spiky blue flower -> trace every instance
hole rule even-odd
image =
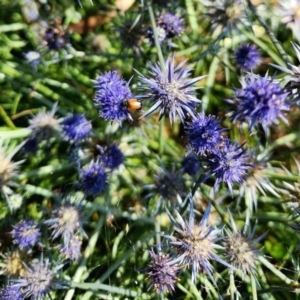
[[[239,145],[231,143],[228,139],[224,139],[224,140],[213,153],[211,153],[205,158],[208,164],[208,168],[210,173],[216,177],[216,186],[222,182],[226,182],[231,192],[232,190],[232,183],[241,183],[245,181],[245,176],[249,170],[252,166],[249,162],[249,156],[243,148],[243,145]]]
[[[248,44],[243,44],[235,51],[234,56],[237,66],[238,66],[242,69],[248,71],[254,68],[260,64],[261,60],[261,56],[256,46],[252,44],[246,45]]]
[[[59,249],[62,256],[66,259],[68,259],[74,261],[79,259],[81,255],[81,251],[82,239],[79,237],[75,235],[72,235],[68,242],[69,243],[65,243],[59,246]]]
[[[185,221],[177,210],[174,210],[178,221],[177,222],[168,210],[167,212],[176,232],[174,236],[164,236],[172,241],[170,243],[179,257],[173,260],[184,266],[190,266],[192,270],[192,281],[195,282],[196,276],[201,270],[204,270],[214,284],[215,284],[212,274],[215,270],[209,260],[217,261],[227,267],[231,268],[231,266],[219,257],[215,252],[216,249],[222,249],[224,248],[216,243],[221,240],[221,233],[222,229],[216,228],[207,224],[210,212],[211,205],[209,204],[199,224],[195,224],[192,198],[190,200],[190,209],[189,220]]]
[[[183,123],[187,116],[194,117],[194,110],[195,104],[200,103],[195,94],[195,90],[199,88],[191,86],[206,76],[202,76],[192,79],[188,78],[192,70],[190,66],[185,66],[185,61],[181,62],[179,65],[175,66],[174,57],[169,57],[166,61],[166,66],[165,70],[159,63],[154,64],[148,63],[147,66],[150,71],[150,76],[149,78],[139,73],[140,82],[144,85],[139,89],[146,94],[141,95],[137,98],[144,99],[149,99],[153,105],[142,117],[145,117],[151,114],[158,109],[160,109],[160,119],[168,112],[171,125],[175,120],[177,115]]]
[[[253,274],[251,275],[255,275],[256,271],[256,264],[258,263],[259,251],[257,248],[257,245],[260,240],[265,237],[266,233],[263,234],[255,239],[253,239],[255,232],[255,226],[250,233],[246,234],[246,226],[243,232],[237,229],[237,227],[231,214],[230,213],[231,226],[232,230],[226,229],[225,228],[226,236],[224,240],[225,254],[227,260],[237,271],[241,271],[243,276]]]
[[[57,108],[57,103],[55,103],[52,108],[50,112],[46,112],[45,109],[40,110],[33,118],[29,120],[29,127],[32,131],[29,137],[26,142],[25,147],[22,149],[32,152],[37,149],[37,145],[44,140],[48,142],[51,138],[55,136],[59,133],[61,129],[60,124],[60,120],[55,117],[55,115]]]
[[[64,118],[61,125],[64,135],[65,139],[70,141],[74,143],[79,142],[86,138],[88,136],[92,129],[91,122],[87,120],[86,119],[84,114],[75,114]]]
[[[200,167],[200,163],[199,158],[193,153],[191,153],[184,157],[184,158],[181,163],[182,167],[184,171],[184,172],[192,176],[196,174],[199,171]]]
[[[234,98],[233,102],[236,107],[231,116],[234,122],[238,121],[243,122],[248,122],[250,125],[250,130],[257,124],[261,123],[265,131],[270,124],[277,124],[279,118],[287,122],[284,113],[290,109],[291,104],[287,101],[288,93],[281,88],[280,84],[273,81],[273,79],[269,79],[268,76],[262,77],[251,74],[251,75],[242,82],[242,89],[235,89]]]
[[[192,121],[185,123],[185,132],[187,136],[188,142],[193,150],[198,154],[202,155],[206,152],[214,152],[217,145],[221,143],[223,139],[222,133],[225,129],[220,126],[220,121],[216,117],[211,115],[207,116],[203,113],[198,113]]]
[[[104,167],[111,169],[113,169],[117,168],[122,164],[124,160],[124,156],[123,154],[117,145],[113,144],[110,144],[104,147],[98,146],[97,147],[97,148],[100,152],[99,160],[103,163]]]
[[[14,283],[12,286],[20,289],[22,294],[25,298],[29,298],[33,300],[45,299],[46,295],[52,290],[56,288],[61,288],[61,286],[56,282],[54,278],[56,271],[64,265],[59,265],[53,269],[50,268],[50,264],[48,259],[40,259],[40,261],[34,264],[30,267],[26,267],[27,270],[23,277],[19,279],[14,279],[10,280]]]
[[[127,101],[133,98],[133,94],[131,92],[129,87],[129,83],[120,77],[116,71],[110,71],[102,75],[97,76],[96,80],[94,80],[96,93],[95,94],[95,105],[99,110],[99,115],[106,120],[115,121],[120,124],[124,120],[133,120],[128,110],[127,105]]]
[[[48,225],[50,230],[53,230],[51,235],[52,239],[56,239],[60,236],[62,236],[64,244],[67,245],[69,244],[70,240],[74,235],[79,234],[85,235],[84,231],[82,227],[82,218],[81,207],[76,204],[67,201],[56,208],[52,212],[51,219],[44,221],[44,224]]]
[[[39,242],[40,236],[41,234],[39,229],[33,220],[24,220],[26,221],[21,221],[12,227],[14,228],[10,233],[13,239],[13,242],[19,246],[20,248],[29,249],[31,248]]]
[[[162,293],[166,290],[171,294],[174,290],[174,286],[175,282],[179,280],[177,276],[179,269],[178,265],[172,261],[172,259],[168,254],[162,253],[160,250],[158,255],[152,250],[148,250],[149,253],[152,260],[148,267],[145,271],[148,275],[151,282],[149,289],[154,288],[157,292]]]
[[[162,27],[165,30],[166,34],[166,38],[173,38],[182,34],[184,30],[184,20],[180,17],[179,16],[169,12],[160,15],[158,19],[158,27]]]
[[[3,300],[24,300],[24,297],[23,297],[19,288],[14,286],[8,285],[1,290],[0,295],[0,299]]]
[[[80,189],[89,194],[91,194],[95,197],[99,195],[106,189],[107,183],[107,175],[105,170],[102,164],[101,164],[98,159],[97,161],[91,161],[89,165],[86,167],[79,170],[80,174]]]

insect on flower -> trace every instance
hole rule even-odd
[[[136,99],[133,98],[128,100],[125,103],[125,104],[129,112],[136,112],[141,110],[142,108],[142,103],[140,102]]]

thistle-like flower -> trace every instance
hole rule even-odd
[[[265,237],[266,233],[262,235],[255,239],[253,239],[255,232],[255,226],[251,233],[247,235],[245,232],[247,228],[245,228],[243,232],[238,231],[235,223],[231,215],[230,215],[232,231],[225,228],[226,236],[224,240],[224,244],[226,256],[227,261],[238,271],[242,272],[242,276],[253,274],[251,275],[255,275],[256,269],[256,265],[258,261],[259,251],[257,248],[257,245],[260,240]]]
[[[151,114],[158,109],[160,109],[160,119],[168,112],[171,125],[175,120],[177,115],[183,123],[187,116],[194,117],[194,113],[193,111],[197,103],[201,103],[201,101],[196,98],[194,91],[199,88],[191,86],[206,76],[202,76],[192,79],[188,78],[192,70],[190,66],[185,66],[185,61],[176,66],[174,62],[174,57],[169,57],[166,62],[166,70],[158,63],[154,65],[148,62],[147,66],[150,70],[150,79],[139,73],[140,80],[143,85],[140,89],[146,94],[137,97],[141,99],[150,99],[153,105],[142,117],[145,117]]]
[[[216,0],[214,1],[206,0],[202,2],[208,11],[204,14],[209,18],[210,23],[211,23],[214,30],[218,28],[225,30],[231,31],[236,28],[238,24],[245,20],[245,12],[242,0]]]
[[[0,255],[3,259],[3,260],[0,264],[0,274],[9,277],[17,277],[21,276],[22,277],[26,273],[26,269],[24,265],[24,263],[28,265],[29,263],[29,257],[27,253],[23,250],[17,250],[15,251],[9,251],[5,253]]]
[[[39,229],[33,220],[24,220],[26,221],[21,221],[12,227],[14,228],[10,233],[13,239],[13,242],[18,245],[21,249],[29,249],[31,248],[39,242],[40,236],[41,234]]]
[[[62,256],[66,259],[68,259],[74,261],[79,259],[81,255],[81,251],[82,239],[76,235],[72,235],[68,242],[69,243],[65,243],[59,246],[59,249]]]
[[[196,276],[200,270],[204,270],[215,285],[212,273],[215,271],[209,260],[214,260],[224,265],[229,268],[231,268],[231,266],[219,257],[215,252],[216,249],[222,249],[224,248],[216,243],[221,239],[220,234],[222,229],[212,227],[214,226],[207,225],[211,207],[211,205],[209,204],[199,224],[195,224],[195,223],[192,199],[190,199],[190,209],[189,220],[185,221],[177,210],[175,210],[176,217],[178,221],[177,222],[168,210],[167,212],[176,232],[175,236],[164,236],[172,241],[170,243],[179,256],[175,261],[184,266],[191,266],[192,270],[192,281],[195,282]]]
[[[19,207],[22,201],[22,197],[17,197],[17,196],[10,187],[15,187],[19,185],[14,181],[14,177],[18,174],[19,165],[23,163],[23,161],[13,162],[12,159],[15,154],[24,146],[24,142],[22,143],[9,153],[8,154],[9,140],[5,141],[0,137],[0,194],[5,198],[10,209],[12,211]]]
[[[62,236],[65,245],[69,245],[70,241],[74,235],[81,234],[85,236],[86,235],[82,227],[82,220],[81,207],[74,203],[66,202],[53,210],[51,218],[48,220],[44,221],[44,224],[48,225],[50,230],[52,230],[52,236],[51,234],[52,239],[56,239],[57,237]]]
[[[111,71],[101,75],[97,76],[96,80],[92,80],[95,84],[96,91],[94,101],[95,99],[95,105],[99,110],[99,115],[106,120],[115,121],[119,124],[124,120],[133,120],[128,110],[127,105],[127,101],[133,98],[133,95],[130,90],[129,86],[129,82],[127,82],[118,75],[116,71]]]
[[[17,174],[19,166],[19,165],[23,163],[23,161],[15,162],[12,161],[13,156],[18,152],[23,145],[22,143],[11,152],[7,153],[9,143],[8,139],[5,143],[4,139],[0,139],[0,190],[4,193],[3,189],[7,186],[17,186],[16,182],[15,184],[13,180],[13,179]]]
[[[20,289],[22,294],[25,298],[29,298],[33,300],[44,299],[48,293],[52,290],[56,288],[61,288],[61,286],[55,281],[54,277],[57,270],[63,267],[63,265],[59,265],[53,269],[50,268],[50,264],[48,259],[42,260],[34,264],[30,267],[26,267],[26,272],[23,278],[17,279],[13,279],[10,281],[14,283],[12,286]]]
[[[198,172],[200,168],[200,161],[198,157],[193,153],[191,153],[184,157],[184,158],[181,163],[184,173],[186,173],[191,176],[195,175]]]
[[[148,250],[149,253],[152,260],[148,267],[145,271],[148,275],[151,282],[149,289],[154,288],[157,292],[162,293],[166,290],[167,292],[172,293],[174,290],[174,284],[179,280],[177,276],[179,269],[178,264],[174,263],[168,254],[162,253],[159,249],[159,254],[157,254],[152,250]]]
[[[64,138],[69,141],[75,143],[80,142],[86,138],[90,134],[92,127],[91,122],[86,120],[85,115],[83,114],[74,114],[63,119],[61,126],[64,134]]]
[[[112,170],[117,168],[122,164],[124,160],[124,156],[123,154],[117,145],[113,144],[109,144],[108,146],[102,147],[98,145],[97,148],[101,154],[98,156],[99,160],[103,163],[103,166]]]
[[[235,51],[234,56],[236,64],[242,69],[246,71],[248,71],[256,67],[260,64],[261,60],[261,56],[256,46],[252,44],[249,45],[243,44]]]
[[[166,33],[166,38],[173,38],[182,34],[184,30],[184,20],[180,17],[172,13],[168,12],[167,13],[161,14],[158,19],[158,26],[163,27]]]
[[[80,177],[80,189],[89,194],[91,194],[95,197],[99,195],[106,189],[107,183],[107,174],[102,164],[98,158],[97,162],[92,160],[88,166],[81,169],[79,169]]]
[[[286,122],[287,121],[283,113],[289,110],[291,104],[287,101],[288,93],[281,88],[280,84],[273,81],[273,79],[269,79],[267,75],[265,77],[255,76],[252,74],[242,82],[242,89],[235,89],[234,98],[232,102],[236,107],[231,116],[233,121],[247,122],[250,126],[250,130],[257,124],[261,123],[265,131],[270,124],[278,124],[278,117]]]
[[[185,123],[185,132],[187,136],[188,142],[193,150],[198,154],[203,155],[206,153],[214,152],[216,148],[224,139],[221,133],[226,130],[220,126],[220,121],[213,116],[205,116],[204,113],[198,113],[192,121]]]
[[[57,103],[55,103],[52,108],[50,112],[46,112],[44,108],[35,116],[29,120],[29,127],[32,131],[24,146],[24,150],[29,152],[33,152],[36,150],[37,146],[40,142],[44,140],[49,142],[49,140],[60,132],[60,120],[56,119],[54,115],[57,109]]]
[[[264,161],[252,161],[251,163],[252,167],[248,171],[245,177],[245,181],[240,185],[239,197],[244,197],[246,202],[246,206],[251,210],[248,212],[252,213],[257,207],[257,203],[259,195],[261,194],[265,195],[267,191],[268,192],[276,197],[280,198],[280,195],[276,192],[276,188],[268,178],[268,176],[264,173],[268,172],[269,168],[266,168]]]
[[[24,299],[19,288],[9,285],[8,285],[1,290],[0,295],[0,299],[3,300],[24,300]]]
[[[219,183],[223,182],[227,183],[230,191],[232,192],[232,183],[241,183],[245,181],[245,176],[249,170],[252,166],[249,162],[249,155],[245,154],[246,150],[241,147],[244,145],[239,145],[231,143],[228,139],[224,139],[222,143],[219,146],[217,150],[210,154],[204,159],[206,160],[209,172],[216,177],[216,187]]]

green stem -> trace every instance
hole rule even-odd
[[[153,30],[154,40],[157,51],[157,52],[161,67],[164,73],[166,73],[166,67],[165,62],[160,45],[158,38],[157,29],[155,20],[153,10],[151,5],[151,1],[148,1],[148,9],[151,22],[151,25]]]
[[[251,277],[252,294],[253,300],[257,300],[258,299],[257,296],[257,291],[256,282],[255,278],[253,274],[252,273],[250,277]]]
[[[283,281],[288,285],[292,286],[294,288],[299,288],[300,286],[300,284],[297,282],[289,278],[284,274],[280,271],[264,257],[263,256],[259,256],[259,261],[266,267],[275,275]]]
[[[165,145],[164,140],[165,142],[164,134],[164,130],[165,116],[163,116],[160,121],[159,128],[159,156],[161,159],[164,152]]]

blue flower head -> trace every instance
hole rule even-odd
[[[159,249],[159,254],[157,254],[152,250],[148,250],[151,258],[151,262],[148,267],[145,271],[148,275],[151,282],[149,289],[154,288],[159,293],[163,293],[165,289],[171,294],[174,290],[174,286],[175,282],[179,280],[177,276],[179,269],[178,265],[172,262],[172,260],[168,254],[162,253]]]
[[[39,242],[40,235],[41,235],[40,231],[35,224],[36,223],[32,220],[25,220],[27,221],[22,221],[13,226],[14,229],[10,232],[11,235],[13,239],[13,242],[19,246],[20,248],[29,249],[31,248]]]
[[[133,120],[128,110],[127,105],[127,101],[133,98],[133,94],[131,92],[129,88],[129,83],[120,77],[116,71],[111,71],[97,77],[94,82],[96,91],[94,101],[95,99],[95,105],[99,110],[99,115],[106,120],[115,121],[120,124],[124,120]]]
[[[216,284],[213,278],[212,274],[214,271],[213,265],[209,262],[212,260],[216,261],[230,268],[232,267],[219,257],[215,252],[216,249],[222,249],[222,247],[216,243],[221,239],[221,229],[208,225],[208,217],[209,219],[211,205],[208,206],[199,224],[196,224],[194,217],[192,199],[190,199],[190,211],[189,220],[185,221],[176,209],[175,212],[177,220],[173,217],[169,211],[167,210],[170,219],[174,227],[175,232],[175,236],[164,236],[171,241],[170,243],[179,257],[174,260],[183,266],[190,266],[192,270],[192,281],[195,282],[196,276],[200,270],[204,270],[214,284]]]
[[[82,227],[82,220],[81,207],[73,203],[67,201],[58,207],[53,210],[51,217],[49,220],[44,221],[44,224],[48,225],[50,230],[53,230],[51,235],[52,239],[57,239],[60,235],[63,239],[64,245],[69,245],[71,240],[73,236],[79,234],[86,235]]]
[[[224,139],[224,141],[219,145],[217,150],[209,154],[206,158],[208,165],[209,170],[216,178],[216,186],[222,182],[226,182],[231,192],[232,190],[232,183],[241,183],[245,181],[245,176],[249,170],[252,166],[249,162],[249,155],[245,154],[246,150],[240,145],[232,144],[228,139]]]
[[[61,286],[56,282],[54,278],[56,271],[64,265],[59,265],[53,269],[50,268],[50,264],[48,259],[45,260],[41,259],[40,261],[31,265],[31,267],[26,267],[27,270],[23,277],[19,279],[14,279],[10,280],[14,283],[12,286],[20,289],[24,298],[29,298],[33,300],[44,299],[48,293],[52,290],[56,288],[61,288]]]
[[[184,22],[182,18],[176,15],[169,12],[162,14],[159,16],[158,23],[158,27],[161,27],[165,30],[166,34],[166,38],[173,38],[182,34],[184,30]]]
[[[202,103],[197,98],[194,91],[199,88],[191,86],[205,76],[198,77],[193,79],[189,79],[192,68],[188,66],[185,66],[185,61],[176,66],[174,62],[174,57],[169,57],[166,62],[166,69],[165,71],[159,63],[154,64],[148,63],[147,66],[150,70],[150,76],[149,78],[139,73],[140,80],[143,85],[140,89],[146,94],[139,96],[140,99],[150,99],[153,105],[142,117],[145,117],[151,114],[158,109],[160,109],[160,120],[168,112],[171,125],[175,120],[178,115],[182,123],[188,115],[194,118],[194,108],[196,103]]]
[[[232,112],[231,116],[234,122],[238,121],[243,122],[248,122],[250,125],[250,129],[257,124],[261,123],[265,131],[270,124],[277,124],[279,118],[287,122],[284,116],[284,112],[289,110],[291,105],[287,100],[288,93],[281,88],[279,83],[277,83],[267,77],[268,76],[262,77],[251,74],[242,84],[242,89],[235,89],[234,99],[233,102],[237,108]]]
[[[238,66],[242,69],[248,71],[256,67],[261,61],[261,56],[256,46],[252,44],[249,45],[243,44],[235,51],[234,56],[237,66]]]
[[[86,120],[85,115],[83,114],[76,114],[69,116],[64,119],[61,125],[64,135],[65,139],[70,141],[74,143],[79,142],[80,142],[88,136],[92,129],[91,122]]]
[[[97,146],[97,148],[100,152],[99,160],[103,163],[104,167],[111,169],[115,169],[117,168],[123,163],[124,159],[123,153],[121,151],[117,145],[112,144],[105,146],[106,147]]]
[[[69,239],[68,243],[65,243],[59,246],[60,252],[62,256],[66,259],[68,259],[74,261],[79,259],[81,255],[81,249],[82,239],[76,235],[74,235]]]
[[[80,179],[80,189],[89,194],[91,194],[95,197],[99,195],[106,189],[107,183],[107,175],[105,170],[103,166],[100,162],[99,160],[95,161],[91,161],[91,163],[86,167],[79,170],[81,178]]]
[[[221,133],[226,130],[220,126],[220,121],[213,116],[205,116],[204,113],[198,113],[192,121],[185,123],[185,131],[187,136],[188,142],[193,150],[198,154],[204,155],[207,152],[214,152],[218,144],[224,139]]]
[[[1,290],[0,295],[0,299],[3,300],[23,300],[24,298],[21,293],[20,289],[17,287],[10,285],[8,285]]]
[[[184,158],[181,163],[181,164],[183,168],[184,172],[192,176],[196,174],[199,171],[200,167],[200,163],[199,158],[193,153],[191,153],[184,157]]]

